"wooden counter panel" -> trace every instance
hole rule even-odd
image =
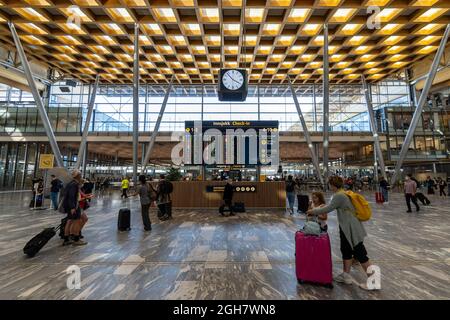
[[[206,192],[207,186],[223,186],[227,183],[219,181],[184,181],[182,182],[173,182],[174,188],[172,195],[172,201],[173,207],[186,208],[216,208],[220,206],[222,202],[223,193],[219,192]],[[234,192],[233,202],[243,202],[247,208],[254,207],[284,208],[286,203],[285,186],[284,182],[235,182],[233,186],[256,186],[256,192]]]

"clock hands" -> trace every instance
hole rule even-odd
[[[225,74],[233,81],[239,84],[241,83],[239,82],[234,79],[227,73]]]

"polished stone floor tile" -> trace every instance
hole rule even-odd
[[[234,217],[221,217],[216,210],[173,209],[174,220],[162,222],[157,220],[155,208],[151,207],[152,232],[144,232],[140,215],[139,199],[120,200],[119,195],[114,194],[96,198],[88,212],[89,221],[83,233],[89,244],[81,247],[62,247],[59,238],[52,239],[36,257],[29,259],[23,255],[22,248],[29,239],[46,227],[58,225],[62,215],[52,210],[32,211],[28,210],[29,194],[25,193],[0,194],[0,299],[304,299],[450,299],[450,198],[431,197],[432,206],[422,208],[420,212],[407,213],[402,194],[392,194],[389,206],[373,204],[373,194],[366,194],[373,207],[373,218],[364,224],[369,235],[365,242],[370,258],[381,270],[382,290],[370,293],[359,288],[357,284],[366,280],[361,267],[356,264],[352,269],[353,285],[335,284],[333,289],[308,284],[298,285],[295,274],[295,232],[304,225],[304,215],[290,216],[281,210],[249,210]],[[342,270],[336,214],[330,213],[328,222],[332,249],[333,273],[337,276]],[[117,213],[123,206],[132,210],[132,229],[128,232],[117,232]],[[68,268],[74,265],[81,269],[81,288],[77,290],[67,288]]]

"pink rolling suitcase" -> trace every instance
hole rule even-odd
[[[319,236],[310,235],[306,235],[301,231],[297,231],[295,236],[296,248],[296,275],[299,283],[312,283],[321,284],[331,288],[333,287],[331,248],[328,233],[323,233]]]

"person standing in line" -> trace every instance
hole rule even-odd
[[[294,188],[297,200],[298,207],[297,208],[297,213],[298,213],[302,212],[301,208],[301,204],[303,197],[302,199],[303,194],[301,188],[301,182],[299,177],[296,177],[295,180],[295,184]]]
[[[121,198],[123,198],[127,199],[128,197],[127,190],[128,192],[129,186],[129,182],[128,177],[124,177],[122,181],[121,182],[121,187],[122,191]]]
[[[224,188],[223,200],[223,204],[220,206],[219,211],[222,216],[224,216],[225,205],[226,207],[227,205],[229,212],[230,210],[230,216],[234,216],[233,209],[232,201],[233,195],[234,190],[232,184],[232,179],[228,178],[227,182]]]
[[[140,175],[138,179],[141,184],[136,188],[136,192],[131,196],[135,196],[139,195],[140,199],[142,220],[144,227],[144,231],[150,231],[152,230],[150,217],[149,212],[152,202],[156,200],[156,192],[151,184],[146,181],[145,175]]]
[[[444,196],[445,198],[446,194],[445,189],[447,186],[447,184],[445,180],[440,177],[438,177],[438,182],[437,182],[439,189],[439,194],[440,196]]]
[[[173,187],[170,181],[167,181],[164,174],[160,174],[160,179],[158,182],[156,190],[157,196],[156,202],[159,210],[162,214],[164,220],[168,219],[172,219],[171,199],[170,194],[172,192],[171,188],[173,188]]]
[[[427,187],[427,191],[428,195],[435,194],[435,190],[434,192],[435,186],[435,181],[429,176],[428,175],[426,182]]]
[[[63,186],[62,182],[58,179],[57,180],[56,176],[52,174],[51,177],[51,183],[50,196],[52,204],[54,210],[58,210],[58,196],[60,191]]]
[[[296,194],[295,191],[295,182],[292,175],[289,175],[287,180],[285,184],[286,195],[288,202],[289,207],[288,210],[291,216],[292,215],[294,214],[294,207]]]
[[[389,204],[389,192],[388,190],[390,186],[387,180],[382,176],[383,177],[380,177],[379,185],[383,198],[383,204]]]
[[[412,201],[416,208],[417,213],[419,210],[420,212],[420,208],[417,202],[416,194],[417,188],[417,183],[413,180],[411,179],[412,175],[408,174],[405,178],[404,186],[404,190],[406,202],[408,210],[407,211],[408,213],[412,212],[411,207],[411,201]]]

